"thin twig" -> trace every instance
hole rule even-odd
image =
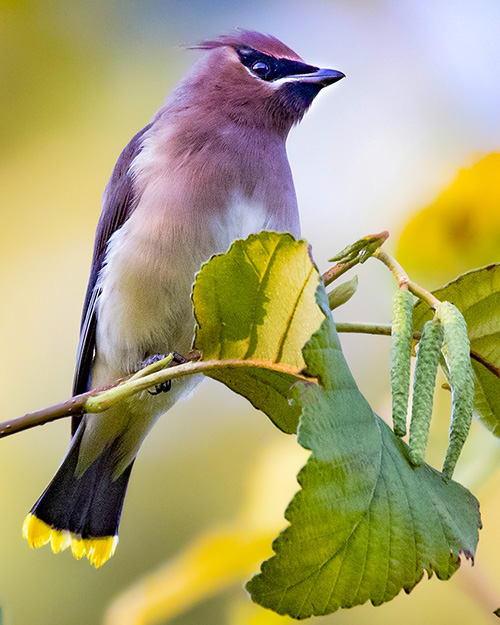
[[[161,370],[170,366],[174,359],[174,354],[170,353],[160,360],[158,360],[138,371],[129,378],[130,381],[145,377],[146,376],[157,371]]]
[[[392,328],[390,324],[376,324],[366,323],[344,322],[336,322],[336,328],[339,333],[353,333],[377,335],[387,336],[391,335]],[[478,353],[472,350],[470,352],[471,358],[483,366],[500,380],[500,368],[491,363]],[[413,331],[413,339],[418,341],[421,337],[421,332],[417,331]]]
[[[358,323],[352,322],[336,322],[336,328],[339,333],[355,333],[376,335],[391,336],[392,330],[392,326],[388,324]],[[414,330],[413,335],[414,340],[419,340],[421,336],[420,332]]]
[[[322,276],[325,286],[327,286],[330,284],[359,263],[359,259],[355,259],[348,262],[342,262],[338,263],[325,272]]]
[[[91,391],[74,397],[62,403],[0,423],[0,438],[63,418],[91,413],[103,412],[112,406],[129,398],[134,395],[168,380],[195,374],[203,374],[208,375],[212,372],[223,370],[244,368],[255,369],[263,369],[293,376],[298,379],[314,382],[317,380],[302,375],[299,369],[281,363],[277,363],[267,360],[252,360],[231,359],[221,361],[217,360],[190,362],[161,370],[138,378],[137,374],[126,380],[105,388]]]
[[[391,256],[381,249],[379,248],[373,253],[373,257],[377,259],[387,266],[398,282],[400,288],[405,288],[418,298],[424,301],[435,311],[441,302],[431,293],[416,283],[412,281],[399,263]]]
[[[75,396],[68,400],[59,404],[31,413],[0,423],[0,438],[6,437],[21,431],[37,426],[42,425],[63,418],[71,416],[83,416],[85,405],[90,393],[84,394]]]

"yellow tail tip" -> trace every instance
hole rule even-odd
[[[24,521],[22,531],[23,537],[26,538],[31,548],[38,548],[48,543],[51,539],[52,529],[49,525],[42,521],[32,514],[29,514]]]
[[[101,566],[114,554],[118,541],[118,536],[98,537],[83,538],[79,535],[70,532],[65,530],[58,530],[53,528],[43,521],[39,519],[33,514],[29,514],[24,521],[22,531],[23,537],[26,538],[31,548],[38,548],[50,542],[52,550],[55,554],[71,546],[72,553],[77,560],[85,555],[93,565],[97,568]]]

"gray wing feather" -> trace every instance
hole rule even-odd
[[[89,390],[91,370],[95,352],[95,343],[97,320],[97,303],[99,295],[98,277],[104,263],[108,242],[113,233],[125,223],[135,209],[135,195],[133,178],[129,171],[131,163],[141,150],[145,135],[151,127],[152,122],[135,135],[119,157],[105,191],[103,201],[103,207],[97,228],[89,281],[84,303],[80,331],[80,339],[77,354],[77,361],[73,384],[73,396]],[[72,436],[76,431],[81,419],[73,416],[72,423]]]

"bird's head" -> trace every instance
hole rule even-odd
[[[220,120],[228,119],[239,125],[274,131],[285,137],[293,125],[300,121],[316,96],[322,88],[343,78],[345,74],[336,70],[320,68],[306,63],[290,48],[274,37],[249,30],[236,30],[231,34],[197,44],[195,48],[206,52],[185,79],[178,94],[178,101],[191,102],[189,106],[202,107],[209,118],[215,113]]]

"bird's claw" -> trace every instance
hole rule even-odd
[[[167,380],[158,384],[152,389],[148,389],[148,393],[154,396],[163,393],[170,391],[172,384],[172,380]],[[188,359],[176,352],[169,352],[173,357],[172,361],[166,368],[178,365],[187,363]],[[142,366],[145,367],[166,358],[167,354],[155,354],[148,357],[143,361]]]
[[[176,352],[170,352],[170,353],[173,357],[172,363],[168,366],[173,366],[182,364],[186,364],[189,360],[180,354]]]
[[[161,393],[170,391],[171,387],[171,380],[167,380],[157,385],[152,389],[148,389],[148,393],[153,396],[157,395]]]

